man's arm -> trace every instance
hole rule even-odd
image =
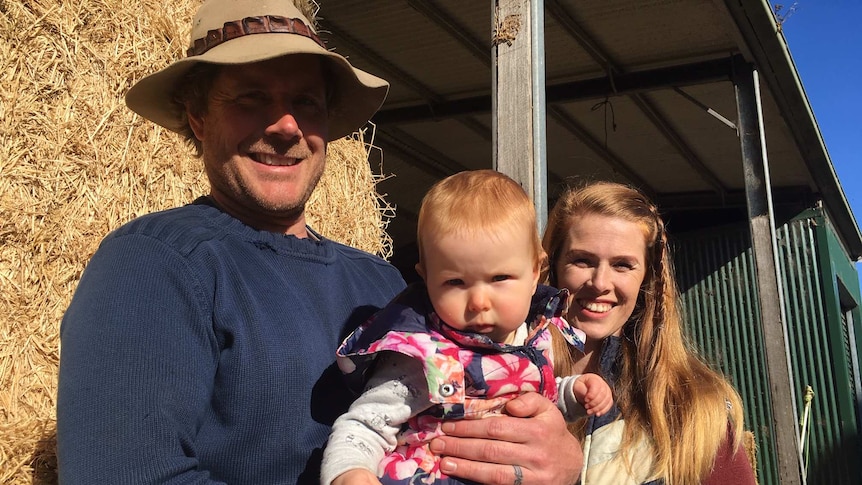
[[[447,436],[437,438],[430,444],[433,451],[445,457],[441,463],[441,469],[444,473],[490,485],[511,485],[516,482],[516,470],[513,464],[519,466],[523,476],[522,485],[572,485],[578,481],[583,463],[582,447],[578,440],[569,433],[561,413],[551,401],[536,393],[526,393],[507,404],[506,411],[509,415],[491,419],[465,420],[443,424],[443,429]]]
[[[152,238],[137,236],[122,236],[106,240],[88,265],[61,327],[61,354],[58,395],[58,454],[60,481],[65,484],[120,483],[214,483],[195,458],[196,429],[211,397],[218,356],[218,346],[212,328],[212,313],[205,303],[206,293],[192,275],[183,257]]]

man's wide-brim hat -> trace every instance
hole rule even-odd
[[[389,86],[387,81],[355,68],[342,56],[327,49],[308,20],[295,5],[293,0],[209,0],[200,7],[193,21],[190,46],[186,57],[155,73],[142,79],[129,90],[126,96],[127,106],[140,115],[172,131],[181,132],[186,126],[183,108],[172,101],[176,90],[186,73],[198,63],[231,65],[251,63],[293,54],[311,54],[321,56],[329,65],[329,86],[331,90],[329,102],[329,138],[334,139],[349,135],[364,125],[383,103]]]

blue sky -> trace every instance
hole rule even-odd
[[[858,224],[862,224],[862,27],[862,1],[856,0],[772,0],[773,5],[784,5],[778,15],[784,15],[783,30],[790,50],[845,194]],[[862,274],[862,264],[857,263],[857,269]]]

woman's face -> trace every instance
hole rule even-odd
[[[644,229],[639,225],[620,218],[590,214],[571,219],[564,241],[554,262],[558,286],[569,289],[572,294],[568,314],[568,321],[587,335],[587,346],[598,343],[605,338],[612,335],[618,336],[634,310],[646,270],[646,238]]]

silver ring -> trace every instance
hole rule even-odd
[[[523,477],[523,473],[521,467],[517,465],[512,465],[513,467],[515,476],[514,485],[522,485]]]

